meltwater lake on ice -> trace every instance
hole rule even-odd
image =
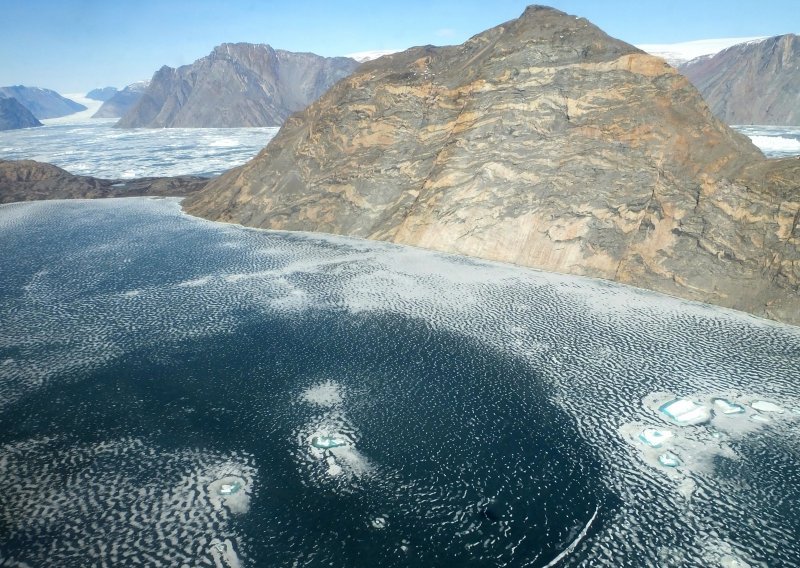
[[[610,283],[552,274],[381,243],[321,235],[252,230],[187,217],[175,199],[38,202],[0,206],[0,516],[0,566],[675,566],[796,566],[800,552],[800,329]]]

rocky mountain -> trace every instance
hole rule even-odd
[[[118,92],[116,88],[109,86],[109,87],[93,89],[84,96],[89,99],[106,102]]]
[[[29,110],[22,105],[14,98],[0,98],[0,131],[5,130],[18,129],[39,126],[43,125],[31,114]]]
[[[701,57],[678,67],[700,91],[717,117],[728,124],[789,125],[800,126],[800,106],[797,101],[800,90],[800,39],[794,33],[736,45],[722,51],[711,57]]]
[[[303,109],[339,80],[349,74],[359,65],[357,61],[347,58],[326,58],[308,53],[296,53],[272,49],[269,45],[239,43],[219,45],[209,55],[189,65],[175,69],[165,66],[155,73],[149,87],[140,100],[118,123],[118,127],[209,127],[278,126],[291,114]]]
[[[0,87],[0,98],[14,98],[25,107],[39,120],[64,116],[87,109],[87,107],[64,97],[52,90],[18,85],[16,86]]]
[[[31,160],[8,161],[0,159],[0,203],[50,199],[155,196],[184,196],[201,189],[209,179],[190,176],[163,178],[148,178],[113,180],[74,175],[56,166]]]
[[[125,116],[139,101],[149,86],[149,81],[140,81],[127,86],[123,89],[115,92],[113,96],[106,100],[104,103],[91,118],[119,118]]]
[[[291,116],[265,149],[253,160],[222,175],[183,203],[190,214],[261,228],[328,232],[406,244],[560,272],[605,278],[800,324],[800,160],[767,161],[752,143],[714,117],[691,82],[664,62],[606,34],[586,20],[544,7],[530,6],[519,18],[478,34],[460,46],[415,48],[366,63],[301,113]]]

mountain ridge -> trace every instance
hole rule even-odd
[[[149,85],[149,81],[139,81],[129,85],[118,91],[108,98],[91,118],[120,118],[130,111],[138,102],[146,91]]]
[[[148,88],[134,107],[124,115],[116,126],[122,128],[147,127],[211,127],[278,126],[291,114],[304,108],[337,81],[350,73],[359,65],[357,61],[346,58],[328,58],[308,53],[296,53],[274,49],[266,44],[226,43],[215,47],[210,54],[189,65],[176,68],[164,66],[155,73]]]
[[[792,33],[763,39],[757,42],[748,42],[732,46],[710,57],[690,61],[678,68],[699,90],[715,114],[728,124],[744,125],[748,124],[767,125],[800,126],[800,109],[797,105],[797,91],[800,86],[800,38]]]

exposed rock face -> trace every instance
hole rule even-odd
[[[733,46],[711,57],[698,58],[683,65],[679,68],[699,90],[716,116],[728,124],[791,125],[800,125],[800,106],[797,101],[800,90],[800,39],[794,33]]]
[[[18,85],[19,86],[0,87],[0,97],[15,98],[39,120],[64,116],[85,110],[87,107],[64,97],[52,90]]]
[[[91,118],[120,118],[129,112],[139,101],[149,86],[149,81],[141,81],[127,86],[122,90],[117,92],[104,103]]]
[[[90,91],[86,94],[86,98],[90,99],[104,102],[108,100],[114,96],[118,92],[116,88],[110,86],[103,88],[97,88]]]
[[[165,178],[145,178],[122,180],[110,180],[74,175],[56,166],[31,160],[10,161],[0,160],[0,203],[50,199],[86,198],[149,196],[180,196],[187,195],[202,188],[209,179],[188,176]]]
[[[39,126],[43,124],[33,116],[28,109],[23,106],[14,98],[0,98],[0,130],[5,130],[18,129]]]
[[[154,75],[149,87],[135,107],[119,121],[117,127],[211,127],[278,126],[291,114],[304,108],[336,82],[349,74],[359,65],[357,61],[347,58],[326,58],[308,53],[296,53],[272,49],[269,45],[239,44],[221,44],[209,55],[190,65],[175,69],[165,66]]]
[[[585,20],[552,9],[533,6],[518,19],[481,33],[458,47],[416,48],[367,63],[303,112],[290,118],[269,145],[253,160],[224,174],[184,202],[188,213],[255,227],[328,232],[396,242],[561,272],[605,278],[800,324],[800,227],[800,160],[768,162],[749,140],[715,118],[691,83],[662,60],[612,38]]]

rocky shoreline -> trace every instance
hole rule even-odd
[[[185,196],[200,190],[208,183],[209,179],[195,176],[157,177],[112,180],[72,174],[63,169],[51,164],[27,160],[9,161],[0,159],[0,204],[24,201],[60,199],[153,196]]]

